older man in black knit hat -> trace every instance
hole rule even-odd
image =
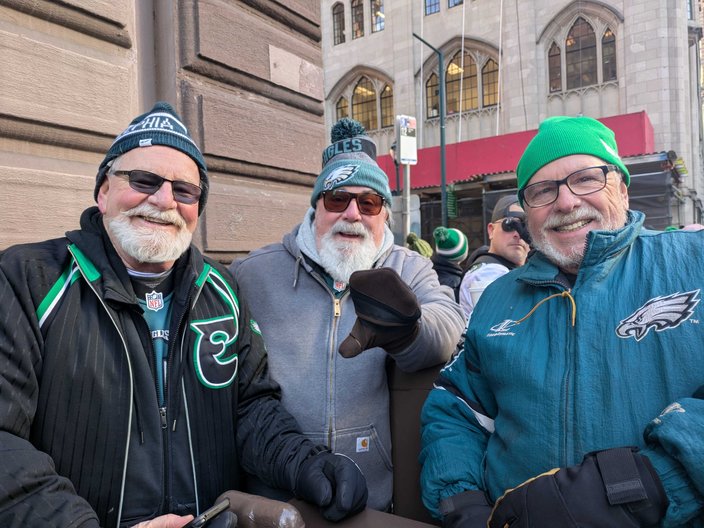
[[[268,376],[267,357],[260,333],[228,272],[191,246],[191,237],[207,199],[208,179],[204,158],[171,105],[160,103],[135,119],[113,143],[99,169],[95,189],[97,205],[83,212],[80,228],[57,240],[11,247],[0,255],[0,451],[0,526],[46,527],[50,526],[179,528],[212,504],[221,493],[240,487],[239,467],[320,506],[325,517],[336,521],[363,508],[368,494],[363,476],[350,460],[303,436],[294,418],[279,403],[279,388]],[[225,512],[208,525],[212,528],[235,527],[233,512]]]

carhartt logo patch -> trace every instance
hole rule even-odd
[[[691,317],[694,309],[699,302],[699,289],[693,291],[682,293],[678,292],[670,295],[651,299],[628,317],[622,320],[615,331],[620,338],[627,338],[632,337],[638,341],[642,340],[653,328],[657,333],[676,327]]]
[[[358,165],[348,164],[333,170],[325,179],[323,185],[323,190],[331,190],[339,184],[351,178],[355,175],[359,168]]]
[[[368,452],[370,448],[370,438],[369,436],[366,436],[362,437],[357,437],[356,442],[356,451],[357,453],[364,452]]]
[[[153,291],[145,295],[146,304],[148,309],[154,311],[159,311],[164,307],[163,294],[160,292]]]

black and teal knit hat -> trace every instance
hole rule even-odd
[[[343,118],[334,125],[331,131],[331,144],[323,151],[322,160],[322,171],[316,181],[311,198],[311,204],[314,208],[322,192],[335,189],[343,186],[356,186],[369,187],[384,197],[386,203],[391,203],[392,197],[386,173],[380,169],[376,162],[376,146],[359,122],[349,118]]]
[[[96,178],[94,197],[97,201],[99,189],[106,177],[110,164],[114,159],[135,148],[159,145],[171,147],[184,153],[193,159],[198,167],[200,175],[200,185],[202,190],[199,205],[199,215],[203,210],[207,200],[209,185],[206,163],[201,152],[189,134],[186,127],[171,105],[165,102],[157,102],[151,110],[136,117],[124,131],[115,138],[99,168]]]
[[[538,170],[552,161],[564,157],[577,154],[593,155],[607,163],[616,165],[623,175],[623,181],[628,186],[630,182],[630,175],[619,155],[614,132],[597,120],[584,116],[575,117],[563,116],[555,116],[545,120],[540,124],[537,135],[531,140],[519,161],[516,172],[519,191],[525,187]]]

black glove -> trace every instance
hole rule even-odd
[[[450,497],[444,500],[440,504],[440,511],[442,515],[442,528],[486,528],[488,520],[492,511],[492,507],[482,491],[475,490],[471,490]]]
[[[207,525],[207,528],[236,528],[238,523],[238,519],[235,513],[230,511],[226,511],[214,517]]]
[[[606,528],[655,527],[666,512],[668,501],[661,483],[648,458],[637,453],[635,448],[614,448],[586,455],[582,464],[562,469],[555,469],[526,481],[518,487],[507,491],[496,503],[488,524],[488,528],[522,528],[531,526],[570,527],[592,526]]]
[[[350,334],[339,346],[339,351],[342,356],[348,358],[355,357],[365,350],[375,347],[382,347],[390,354],[402,351],[410,345],[418,334],[421,311],[416,296],[395,271],[389,268],[379,268],[371,270],[357,271],[351,275],[349,284],[351,297],[354,303],[357,319]]]
[[[349,458],[343,455],[334,454],[328,451],[319,453],[311,456],[302,463],[297,476],[294,494],[299,498],[320,506],[323,517],[329,521],[336,522],[362,511],[366,506],[368,495],[367,487],[365,478],[356,464]]]

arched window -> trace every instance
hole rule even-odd
[[[372,130],[378,128],[377,121],[376,91],[371,81],[367,77],[362,77],[354,88],[352,98],[352,118],[358,121],[368,130]]]
[[[492,59],[488,59],[482,70],[482,83],[483,101],[482,106],[485,107],[497,105],[499,101],[498,82],[498,64]]]
[[[345,30],[344,9],[344,5],[338,2],[334,5],[332,9],[333,24],[334,46],[345,42]]]
[[[384,30],[385,24],[384,5],[383,0],[370,0],[371,26],[372,33],[378,32]]]
[[[603,82],[614,80],[617,79],[616,62],[615,36],[610,28],[607,28],[602,38],[602,66]]]
[[[594,31],[591,25],[580,16],[575,22],[568,34],[565,44],[566,74],[567,90],[592,85],[598,83],[597,76],[596,39]]]
[[[363,0],[352,0],[351,4],[352,26],[352,38],[355,39],[364,36],[364,21],[363,4]]]
[[[381,92],[380,104],[381,112],[381,126],[382,128],[394,126],[395,117],[394,119],[393,98],[393,89],[390,85],[386,85]]]
[[[426,114],[428,118],[439,117],[439,84],[438,77],[435,73],[431,74],[426,83]]]
[[[561,52],[557,44],[553,42],[549,50],[548,55],[549,83],[549,89],[551,93],[562,91],[561,66]]]
[[[463,62],[461,52],[457,52],[448,65],[446,73],[446,114],[453,114],[462,111],[470,110],[478,108],[478,94],[477,71],[476,63],[469,53],[465,50]],[[461,83],[462,96],[461,109],[460,106],[460,85]]]
[[[349,117],[349,113],[348,102],[345,97],[340,97],[337,102],[336,107],[336,121],[345,117]]]

